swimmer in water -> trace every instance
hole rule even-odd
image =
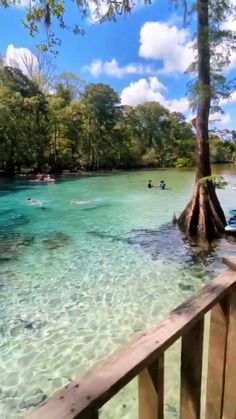
[[[147,186],[149,188],[151,188],[155,186],[153,185],[151,180],[149,180]]]
[[[27,199],[28,203],[29,204],[33,206],[42,206],[42,201],[38,200],[35,200],[30,197]]]
[[[161,179],[160,184],[159,186],[161,190],[164,190],[166,187],[165,181],[163,179],[162,181]]]
[[[71,205],[78,205],[90,203],[90,201],[81,201],[77,200],[75,201],[71,201]]]
[[[47,176],[42,180],[45,182],[51,183],[55,182],[55,179],[50,177],[50,176],[48,173]]]

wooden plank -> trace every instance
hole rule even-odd
[[[163,419],[164,417],[164,352],[159,356],[158,363],[158,372],[157,383],[158,401],[158,419]]]
[[[180,419],[200,419],[201,395],[202,362],[203,348],[204,318],[204,316],[198,322],[182,339],[181,362],[181,385],[180,408]]]
[[[207,383],[206,410],[206,419],[222,419],[222,409],[224,385],[225,363],[226,359],[227,339],[227,335],[229,311],[229,296],[226,296],[221,302],[216,304],[211,313],[210,335],[209,346],[209,351]]]
[[[102,361],[92,368],[83,376],[78,378],[65,389],[58,392],[50,398],[40,407],[27,416],[31,419],[70,419],[75,418],[80,419],[87,418],[89,411],[98,409],[113,396],[148,365],[158,359],[160,355],[180,337],[185,333],[210,309],[224,296],[229,292],[236,282],[236,273],[229,269],[212,281],[196,295],[173,311],[164,319],[135,337],[126,345],[109,357]],[[71,415],[71,405],[75,410],[74,416]]]
[[[227,265],[230,268],[236,271],[236,258],[222,258],[223,263]]]
[[[236,342],[236,289],[234,289],[230,296],[230,300],[229,323],[228,328],[227,347],[226,360],[225,375],[224,392],[223,409],[223,413],[222,417],[225,419],[236,419],[236,350],[235,346]]]
[[[164,354],[156,361],[155,361],[141,372],[139,375],[139,419],[164,419]]]

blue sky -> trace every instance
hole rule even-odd
[[[185,95],[188,78],[184,73],[188,65],[192,61],[194,52],[191,47],[192,37],[190,26],[184,29],[181,11],[170,10],[168,0],[157,0],[150,6],[139,4],[130,16],[119,16],[116,22],[106,22],[102,24],[98,24],[93,21],[93,15],[81,22],[79,14],[74,4],[70,1],[66,0],[66,22],[70,24],[75,23],[81,23],[86,32],[84,36],[76,36],[68,31],[56,30],[57,35],[61,38],[62,44],[56,59],[57,72],[66,71],[74,72],[87,82],[100,82],[110,84],[121,96],[122,103],[132,105],[153,100],[158,101],[171,110],[183,112],[188,117],[190,116],[188,100]],[[21,59],[22,52],[30,54],[29,50],[34,51],[35,44],[46,37],[43,28],[39,38],[35,39],[30,37],[21,22],[26,12],[25,7],[12,7],[7,9],[0,8],[0,53],[5,59],[7,64],[15,61],[23,69]],[[236,114],[235,110],[236,92],[234,92],[230,103],[223,106],[226,113],[222,116],[216,115],[215,118],[219,121],[215,124],[220,128],[236,129]],[[236,53],[232,53],[230,70],[228,73],[230,77],[234,76],[236,71]],[[226,22],[231,27],[236,27],[236,22]]]

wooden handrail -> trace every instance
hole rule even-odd
[[[56,393],[35,410],[25,417],[29,419],[92,419],[98,417],[97,411],[132,379],[163,356],[164,351],[170,347],[178,338],[187,335],[191,328],[199,323],[205,314],[226,296],[231,292],[236,283],[236,259],[224,259],[224,263],[231,268],[227,270],[212,281],[194,296],[174,310],[161,321],[147,329],[143,332],[135,337],[127,344],[108,358],[100,362],[92,368],[84,375],[80,377],[63,389]],[[186,337],[186,342],[188,342],[191,337]],[[197,327],[196,332],[197,337],[199,333]]]

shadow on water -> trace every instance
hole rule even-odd
[[[85,212],[89,212],[97,210],[102,209],[109,207],[113,206],[112,205],[107,203],[108,204],[101,204],[88,207],[84,208],[81,208],[81,211]]]
[[[71,240],[71,237],[68,235],[62,232],[51,232],[47,237],[42,240],[43,246],[48,250],[54,250],[65,247],[65,246],[69,244]]]
[[[27,246],[31,246],[36,238],[32,235],[28,234],[24,234],[13,232],[6,234],[5,232],[5,234],[0,231],[0,263],[9,262],[17,257],[18,252]]]
[[[6,179],[0,179],[0,197],[4,195],[16,193],[21,192],[24,190],[32,190],[34,187],[34,185],[28,181],[24,180],[10,179],[10,181],[7,177]]]
[[[3,214],[0,212],[0,232],[3,228],[5,230],[11,228],[15,228],[19,226],[28,224],[30,222],[30,218],[28,216],[21,214],[17,214],[13,215],[8,213],[8,211]],[[3,215],[5,215],[5,217],[1,217]],[[12,214],[14,211],[13,209]],[[10,217],[8,216],[11,215]]]
[[[188,242],[183,234],[176,225],[168,223],[156,230],[150,229],[134,229],[129,232],[126,237],[108,234],[104,232],[94,231],[89,231],[88,234],[95,236],[98,238],[121,242],[141,248],[144,252],[151,256],[152,260],[164,259],[168,263],[180,263],[185,271],[197,272],[198,270],[210,275],[212,278],[215,274],[215,271],[222,266],[221,258],[217,251],[218,243],[215,243],[212,247],[207,250],[199,247]]]

